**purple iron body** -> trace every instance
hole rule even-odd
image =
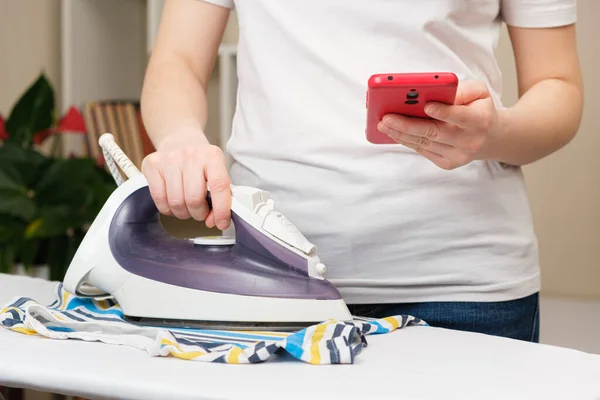
[[[232,217],[236,232],[235,245],[197,245],[192,241],[174,237],[165,230],[160,222],[159,213],[149,193],[148,187],[144,187],[131,194],[121,205],[112,220],[109,232],[110,248],[115,259],[127,271],[146,278],[182,287],[213,292],[253,296],[332,300],[341,298],[340,292],[327,281],[310,277],[306,260],[279,244],[269,239],[233,212]],[[279,260],[274,254],[280,255]]]

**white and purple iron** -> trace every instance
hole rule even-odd
[[[119,304],[127,320],[139,324],[217,329],[245,329],[292,330],[328,320],[351,320],[352,316],[337,289],[323,277],[325,266],[316,254],[316,247],[308,241],[286,217],[274,209],[274,203],[267,192],[248,186],[232,186],[231,216],[236,237],[182,239],[174,237],[163,228],[158,211],[151,197],[145,176],[135,167],[117,145],[111,134],[104,134],[99,141],[112,174],[119,186],[111,195],[95,219],[79,247],[65,275],[64,288],[75,295],[87,297],[113,296]],[[123,182],[115,162],[128,178]]]

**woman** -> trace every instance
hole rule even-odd
[[[230,225],[230,183],[254,186],[270,191],[280,210],[319,248],[319,255],[329,267],[328,277],[340,290],[354,315],[380,316],[412,314],[436,326],[538,342],[538,294],[540,287],[537,245],[520,167],[549,155],[566,145],[577,132],[582,110],[582,92],[575,38],[576,0],[433,0],[429,1],[389,0],[327,0],[289,1],[267,0],[168,0],[165,6],[158,37],[148,68],[142,96],[143,117],[157,150],[144,160],[143,167],[155,203],[162,213],[183,219],[193,218],[224,230]],[[452,71],[460,78],[456,104],[428,107],[431,122],[388,114],[378,128],[398,143],[378,146],[365,140],[365,91],[368,78],[374,73]],[[206,89],[229,13],[235,5],[240,27],[238,58],[238,103],[228,150],[234,161],[228,172],[220,149],[209,143],[204,133],[207,117]],[[508,27],[516,61],[520,98],[514,106],[504,107],[500,100],[501,76],[493,53],[503,21]],[[207,182],[212,191],[213,209],[209,210],[205,200]]]

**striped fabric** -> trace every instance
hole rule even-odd
[[[56,299],[50,306],[44,306],[30,298],[22,297],[12,301],[0,311],[0,325],[13,331],[29,335],[39,335],[54,339],[79,339],[89,341],[98,341],[109,344],[130,346],[144,350],[151,356],[171,356],[187,360],[240,364],[247,364],[263,362],[278,354],[286,353],[298,360],[312,364],[353,364],[356,356],[367,346],[366,335],[387,333],[409,326],[427,326],[426,322],[411,316],[393,316],[381,319],[356,318],[351,322],[328,321],[291,333],[269,332],[243,332],[190,329],[173,329],[139,326],[124,320],[122,311],[113,298],[93,299],[76,297],[65,291],[60,282],[55,289]]]

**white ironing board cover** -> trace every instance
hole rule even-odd
[[[444,399],[479,400],[484,399],[541,400],[557,399],[600,400],[600,356],[563,348],[519,342],[505,339],[429,327],[416,327],[369,338],[369,348],[362,353],[354,365],[315,366],[281,358],[264,364],[248,365],[216,364],[186,361],[173,358],[151,358],[144,352],[131,348],[78,341],[58,341],[24,335],[0,329],[0,385],[27,388],[95,399],[250,399],[361,398]],[[55,283],[38,279],[0,274],[0,305],[16,296],[28,296],[43,302],[50,301]]]

